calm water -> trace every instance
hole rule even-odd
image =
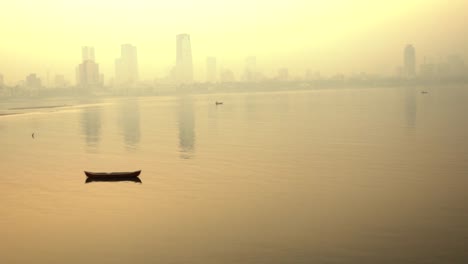
[[[347,89],[297,92],[204,95],[85,100],[9,101],[0,103],[0,114],[19,112],[23,114],[0,116],[0,263],[333,263],[462,263],[468,259],[468,87],[430,87],[427,94],[420,94],[422,88]],[[141,183],[127,182],[86,182],[83,170],[100,171],[124,171],[142,169]],[[52,108],[14,109],[28,106],[63,106]],[[214,101],[224,101],[224,105],[215,106]]]

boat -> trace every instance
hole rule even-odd
[[[222,105],[224,103],[222,102],[216,101],[215,104],[218,105]]]
[[[128,177],[110,178],[101,178],[87,177],[85,183],[100,182],[118,182],[125,181],[129,182],[142,183],[141,179],[138,177]]]
[[[94,172],[84,171],[84,172],[89,179],[104,180],[111,180],[116,179],[116,180],[120,179],[135,178],[139,176],[141,172],[141,170],[137,170],[139,171],[123,172]]]

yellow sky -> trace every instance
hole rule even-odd
[[[204,80],[205,56],[216,56],[220,67],[233,69],[238,77],[246,56],[256,55],[258,67],[267,75],[274,74],[278,68],[288,67],[293,74],[302,74],[307,68],[327,74],[362,72],[391,74],[401,62],[403,46],[409,42],[415,45],[419,63],[424,55],[433,59],[455,53],[468,57],[468,29],[464,20],[468,9],[468,0],[416,0],[412,1],[396,0],[391,1],[365,0],[334,0],[322,1],[306,0],[270,1],[240,0],[233,1],[203,0],[192,1],[184,0],[161,1],[145,0],[104,1],[88,0],[72,1],[62,0],[15,0],[0,3],[0,31],[2,35],[0,43],[0,71],[7,83],[12,84],[33,72],[38,74],[44,79],[48,69],[51,75],[63,74],[74,83],[74,68],[80,61],[81,46],[90,45],[95,47],[97,61],[107,80],[114,76],[114,60],[119,56],[121,43],[131,43],[137,46],[140,64],[140,74],[143,79],[151,79],[164,76],[175,62],[175,34],[188,32],[191,36],[196,80]]]

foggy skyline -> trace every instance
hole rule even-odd
[[[245,57],[255,56],[260,72],[273,77],[280,68],[288,68],[290,76],[301,75],[308,69],[328,75],[339,73],[349,74],[363,72],[374,74],[393,75],[397,66],[402,66],[401,49],[411,43],[417,51],[416,64],[418,68],[424,58],[436,62],[453,54],[459,54],[466,60],[468,53],[468,30],[463,22],[468,3],[460,0],[447,2],[439,1],[394,1],[390,3],[379,1],[290,1],[286,3],[268,1],[219,3],[214,1],[201,1],[196,4],[186,1],[176,1],[169,3],[151,3],[144,1],[121,1],[112,5],[87,0],[78,2],[49,0],[39,2],[23,0],[4,4],[0,22],[3,26],[2,41],[0,45],[0,71],[6,84],[14,84],[32,72],[44,80],[47,72],[64,75],[67,80],[74,80],[74,68],[80,61],[80,46],[94,46],[100,71],[108,79],[114,77],[114,64],[122,43],[131,43],[138,48],[140,80],[166,77],[175,63],[173,39],[175,35],[186,32],[191,36],[194,76],[195,81],[204,81],[206,76],[206,56],[213,56],[217,58],[218,69],[231,69],[237,76],[243,74]]]

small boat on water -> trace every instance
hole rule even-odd
[[[120,179],[135,178],[139,176],[141,172],[141,170],[137,170],[139,171],[125,172],[92,172],[84,171],[86,175],[89,179],[104,180],[110,180],[114,179],[116,180]]]
[[[110,178],[101,178],[87,177],[85,183],[100,182],[124,182],[122,181],[129,182],[142,183],[141,179],[138,177],[128,177]]]
[[[218,105],[222,105],[224,103],[222,102],[216,101],[215,104]]]

